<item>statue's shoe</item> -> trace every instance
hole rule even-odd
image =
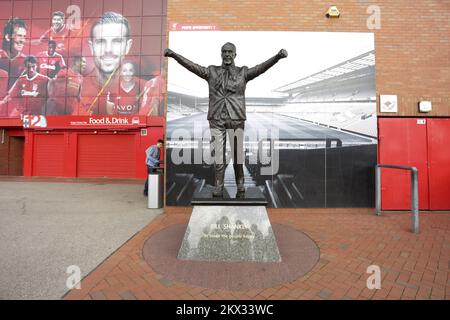
[[[223,197],[223,188],[219,188],[221,189],[215,189],[212,193],[213,197]]]
[[[238,192],[236,194],[236,198],[240,199],[245,198],[245,190],[243,191],[239,191],[238,189]]]

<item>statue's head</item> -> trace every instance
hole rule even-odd
[[[227,66],[234,65],[234,60],[236,56],[236,47],[233,43],[227,42],[222,46],[221,51],[222,61],[223,65]]]

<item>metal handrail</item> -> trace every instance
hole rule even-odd
[[[411,228],[413,233],[419,233],[419,205],[418,182],[418,171],[416,167],[412,167],[391,165],[377,164],[376,167],[376,215],[381,216],[381,168],[386,168],[406,170],[411,171],[411,205],[412,221]]]

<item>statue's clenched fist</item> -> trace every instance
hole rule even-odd
[[[278,53],[278,55],[280,59],[285,58],[289,55],[288,54],[286,50],[285,49],[281,49]]]
[[[164,56],[167,57],[172,57],[174,53],[174,51],[170,50],[172,49],[166,48],[164,51]]]

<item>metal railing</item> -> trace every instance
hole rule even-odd
[[[411,220],[411,228],[413,233],[419,233],[419,206],[418,183],[418,171],[416,167],[412,167],[391,165],[377,164],[376,167],[376,213],[378,216],[381,215],[381,168],[387,168],[405,170],[411,171],[411,211],[412,215]]]

